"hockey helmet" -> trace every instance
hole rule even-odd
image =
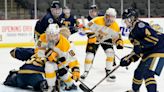
[[[49,24],[49,25],[46,30],[46,34],[51,34],[56,35],[54,34],[59,34],[59,30],[60,32],[58,24]]]
[[[115,17],[117,16],[117,13],[115,9],[113,8],[108,8],[105,13],[107,15]]]
[[[122,15],[122,19],[126,19],[132,17],[133,16],[136,20],[138,18],[138,14],[136,10],[133,8],[129,8],[124,10]]]
[[[97,5],[92,5],[91,4],[90,9],[94,9],[98,10],[98,9]]]
[[[106,26],[108,26],[115,21],[117,14],[116,10],[113,8],[108,8],[105,13],[104,18]]]
[[[53,1],[51,4],[51,8],[61,8],[61,6],[59,2],[60,1]]]

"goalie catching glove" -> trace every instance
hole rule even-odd
[[[138,61],[137,60],[141,57],[135,54],[136,53],[132,53],[126,56],[121,59],[120,66],[129,66],[131,63],[132,62]]]

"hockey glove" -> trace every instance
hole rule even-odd
[[[126,56],[121,59],[120,66],[129,66],[131,62],[135,62],[136,61],[141,57],[136,54],[132,52],[132,53]]]
[[[60,57],[58,60],[59,63],[62,62],[66,61],[66,58],[64,57]]]
[[[116,42],[116,48],[119,49],[123,49],[123,41],[120,39],[119,38]]]
[[[121,59],[120,66],[129,66],[132,61],[131,58],[128,58],[129,55],[126,56]]]
[[[80,72],[79,67],[73,67],[72,70],[72,78],[77,82],[80,78]]]

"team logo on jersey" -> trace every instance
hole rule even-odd
[[[141,21],[138,25],[139,28],[141,28],[145,27],[145,24],[142,22]]]
[[[73,50],[70,50],[69,53],[71,56],[75,56],[75,54]]]
[[[51,18],[49,18],[48,21],[48,23],[51,23],[49,24],[53,23],[53,19]]]

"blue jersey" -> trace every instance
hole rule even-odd
[[[19,72],[20,73],[25,73],[23,74],[30,73],[44,73],[45,72],[44,69],[46,60],[36,56],[36,54],[35,54],[30,58],[32,59],[27,60],[24,65],[21,66]]]
[[[143,59],[149,57],[147,56],[151,56],[153,54],[159,55],[159,54],[163,56],[164,54],[164,34],[162,33],[160,33],[156,31],[147,23],[142,21],[138,21],[135,25],[131,32],[130,33],[129,38],[131,42],[134,46],[133,51],[137,54],[141,56],[142,56]]]
[[[76,26],[78,22],[77,22],[76,18],[73,17],[75,16],[70,15],[70,17],[66,17],[65,14],[61,14],[59,18],[61,20],[62,24],[63,25],[69,28],[71,32],[71,34],[75,33],[76,32],[75,27]]]
[[[60,27],[63,25],[60,23],[60,19],[58,18],[54,18],[54,17],[50,11],[47,11],[47,13],[41,20],[37,21],[35,28],[35,33],[39,35],[45,32],[47,27],[48,27],[49,24],[53,23],[57,23],[59,26]]]

